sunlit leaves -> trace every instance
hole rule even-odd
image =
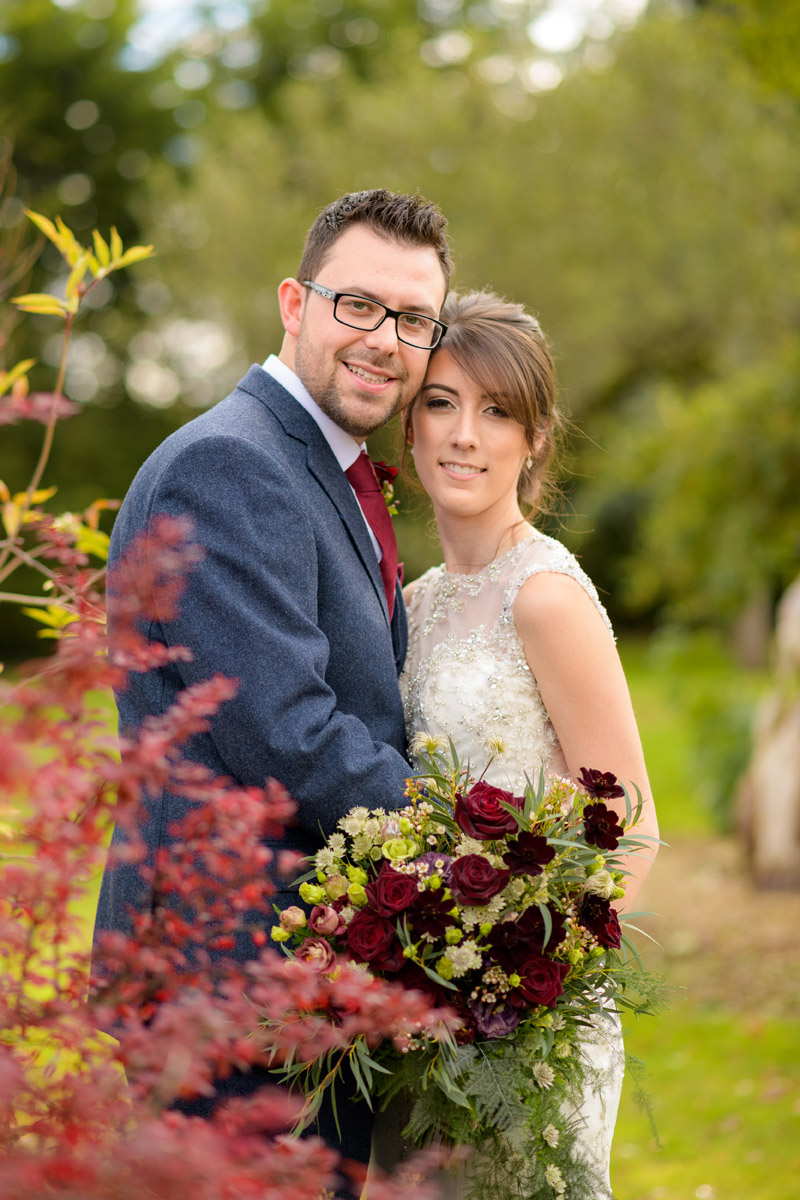
[[[16,297],[12,302],[23,311],[43,315],[59,316],[64,319],[77,313],[82,299],[97,282],[114,272],[144,260],[153,254],[153,246],[134,246],[125,251],[117,229],[112,226],[109,245],[97,230],[92,232],[93,245],[91,249],[83,246],[59,216],[54,223],[41,214],[26,209],[29,219],[53,244],[71,269],[66,285],[64,300],[50,293],[32,293]],[[94,279],[87,285],[84,281],[88,270]]]

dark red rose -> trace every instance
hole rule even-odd
[[[617,814],[602,803],[598,803],[587,805],[584,811],[584,834],[587,842],[606,850],[615,850],[618,845],[618,839],[624,835],[624,830],[617,822]]]
[[[539,1004],[552,1007],[563,992],[563,982],[570,969],[569,964],[558,962],[546,957],[535,955],[525,960],[516,970],[522,980],[515,992],[522,996],[531,1005]]]
[[[509,839],[506,850],[503,855],[504,864],[515,874],[527,874],[533,876],[540,874],[543,866],[552,861],[555,856],[555,849],[549,845],[545,837],[531,832],[522,832],[515,838]]]
[[[533,953],[542,954],[545,948],[545,921],[537,905],[531,905],[519,918],[498,922],[487,936],[493,957],[509,975],[516,969],[516,964]],[[553,952],[566,936],[563,915],[549,907],[551,918],[550,935],[546,944],[547,952]]]
[[[372,460],[372,464],[375,470],[376,475],[381,483],[387,482],[392,483],[398,474],[399,468],[388,464],[381,460]]]
[[[415,938],[425,934],[433,938],[443,937],[446,929],[453,923],[449,913],[454,907],[453,898],[445,899],[443,887],[433,891],[428,890],[417,894],[417,899],[409,913],[409,922]]]
[[[470,854],[454,861],[451,869],[450,890],[459,903],[467,905],[484,905],[508,884],[511,872],[507,870],[499,870],[493,867],[483,855]]]
[[[582,768],[579,773],[577,781],[581,788],[590,795],[598,799],[617,799],[624,797],[624,789],[618,784],[617,777],[611,772],[604,773],[594,769]]]
[[[403,964],[402,948],[393,925],[384,917],[368,911],[360,911],[352,919],[347,929],[347,948],[351,957],[357,961],[365,962],[379,970],[388,971],[398,971]]]
[[[621,943],[621,929],[616,911],[611,905],[609,901],[593,894],[586,894],[582,899],[579,911],[579,922],[591,932],[601,946],[608,948],[618,948]]]
[[[518,808],[522,808],[523,800],[514,797],[511,793],[483,782],[477,782],[466,795],[458,794],[454,812],[455,820],[464,833],[471,837],[482,840],[491,840],[501,838],[516,831],[519,827],[517,820],[502,808],[502,802]]]
[[[394,869],[388,862],[384,862],[378,877],[366,886],[365,890],[372,910],[385,917],[393,916],[409,907],[419,896],[416,877],[402,874]]]

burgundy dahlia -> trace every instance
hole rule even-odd
[[[510,974],[516,969],[515,964],[532,953],[542,954],[546,948],[548,952],[555,950],[565,938],[566,934],[563,916],[548,906],[551,919],[550,935],[545,944],[545,921],[538,906],[532,905],[518,919],[508,919],[495,925],[487,938],[494,959]]]
[[[616,911],[611,905],[609,901],[593,894],[586,894],[582,899],[579,911],[579,920],[592,934],[600,945],[607,948],[618,948],[621,943],[621,929]]]
[[[603,803],[596,802],[586,806],[583,816],[584,822],[584,833],[586,841],[605,850],[615,850],[619,843],[619,838],[624,835],[624,830],[618,822],[617,814]]]
[[[527,874],[533,876],[540,874],[544,866],[553,860],[555,856],[555,849],[549,845],[545,837],[531,832],[521,832],[518,837],[507,840],[507,849],[503,855],[503,860],[506,866],[515,874]]]
[[[409,920],[415,936],[428,935],[434,939],[442,937],[447,929],[452,923],[450,912],[455,906],[453,899],[444,897],[444,887],[432,891],[427,890],[417,895],[417,899],[409,912]]]

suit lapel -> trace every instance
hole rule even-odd
[[[379,565],[369,536],[363,514],[348,481],[326,439],[313,419],[303,408],[269,373],[254,365],[238,386],[256,397],[269,408],[280,422],[287,435],[305,443],[307,451],[307,464],[309,472],[326,493],[337,510],[378,597],[388,626],[388,610]]]

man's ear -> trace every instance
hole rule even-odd
[[[299,331],[303,309],[306,297],[306,292],[302,285],[295,278],[286,278],[279,284],[278,295],[281,319],[286,333],[293,337],[297,337]]]

